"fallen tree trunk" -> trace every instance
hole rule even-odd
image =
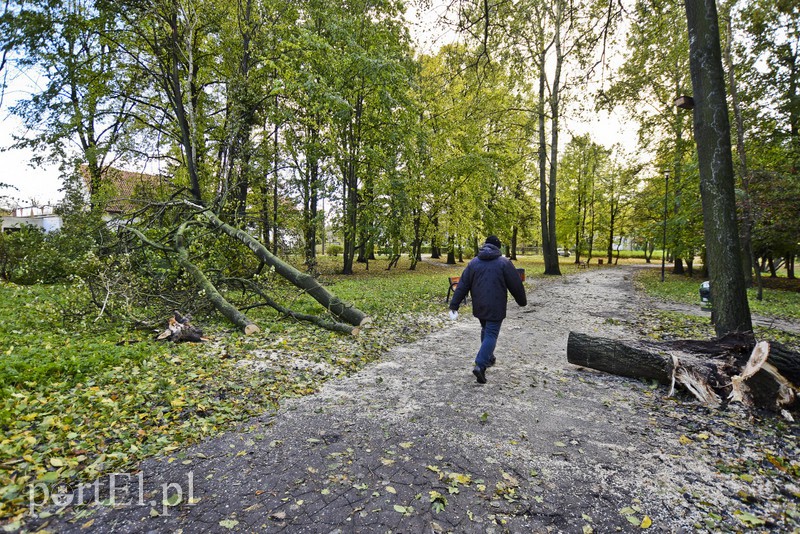
[[[570,363],[626,377],[656,380],[665,384],[681,384],[704,404],[718,406],[730,402],[739,402],[779,412],[795,405],[798,389],[796,381],[800,367],[800,355],[779,344],[774,344],[774,354],[769,343],[762,341],[754,346],[751,338],[734,334],[716,340],[706,341],[687,340],[667,342],[617,340],[570,332],[567,349],[567,358]]]
[[[315,278],[298,270],[274,255],[258,241],[246,232],[236,228],[222,221],[212,211],[188,202],[191,206],[201,210],[201,214],[208,220],[211,226],[222,231],[229,236],[241,242],[253,251],[260,260],[273,267],[277,273],[299,288],[305,291],[338,319],[355,326],[360,327],[367,323],[369,319],[366,314],[327,291]]]
[[[648,342],[622,342],[610,339],[590,336],[575,332],[569,332],[567,355],[569,363],[602,371],[621,376],[654,380],[667,384],[671,381],[674,371],[672,359],[665,351],[661,351]]]

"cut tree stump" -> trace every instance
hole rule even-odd
[[[755,344],[749,336],[734,334],[710,341],[686,340],[663,342],[618,340],[570,332],[567,349],[567,358],[569,363],[625,377],[653,380],[671,385],[670,396],[676,383],[685,386],[699,401],[712,406],[720,406],[730,402],[741,402],[747,405],[778,411],[788,416],[786,409],[795,407],[800,381],[800,354],[776,343],[770,344],[764,341]]]

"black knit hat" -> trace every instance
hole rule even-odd
[[[501,243],[498,237],[494,235],[491,235],[486,238],[485,244],[491,244],[499,248],[501,247]]]

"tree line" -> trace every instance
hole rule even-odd
[[[426,243],[435,257],[446,253],[450,262],[488,234],[500,235],[513,257],[520,242],[541,244],[547,274],[559,274],[557,246],[576,249],[575,261],[601,247],[609,255],[625,236],[652,255],[666,219],[668,246],[677,273],[704,252],[699,169],[690,113],[674,106],[676,96],[692,94],[685,12],[666,1],[526,0],[514,4],[458,1],[452,21],[461,39],[427,55],[415,51],[401,1],[359,0],[339,5],[321,1],[240,0],[220,3],[203,0],[80,1],[65,3],[36,0],[7,2],[0,21],[4,71],[28,69],[42,74],[47,84],[11,109],[31,128],[16,144],[33,148],[38,158],[58,161],[73,190],[85,181],[91,205],[99,209],[114,191],[106,176],[113,167],[153,168],[170,187],[141,193],[142,211],[128,222],[140,230],[163,226],[162,239],[173,236],[190,203],[255,236],[275,255],[286,242],[301,244],[306,271],[315,275],[318,250],[326,228],[333,227],[343,246],[342,273],[352,273],[355,261],[368,261],[379,250],[410,254],[413,270]],[[756,261],[773,265],[780,257],[793,277],[797,252],[799,183],[798,8],[789,1],[723,2],[720,16],[736,138],[737,200],[747,276]],[[565,114],[590,114],[599,109],[622,109],[638,124],[640,150],[653,157],[634,157],[588,136],[574,136],[563,148]],[[615,47],[623,49],[624,64],[613,73],[605,60]],[[588,81],[599,79],[601,90],[586,92]]]

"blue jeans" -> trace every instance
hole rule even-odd
[[[484,369],[488,367],[489,363],[493,357],[502,322],[503,321],[488,321],[480,319],[481,329],[481,345],[478,351],[475,361],[476,365]]]

